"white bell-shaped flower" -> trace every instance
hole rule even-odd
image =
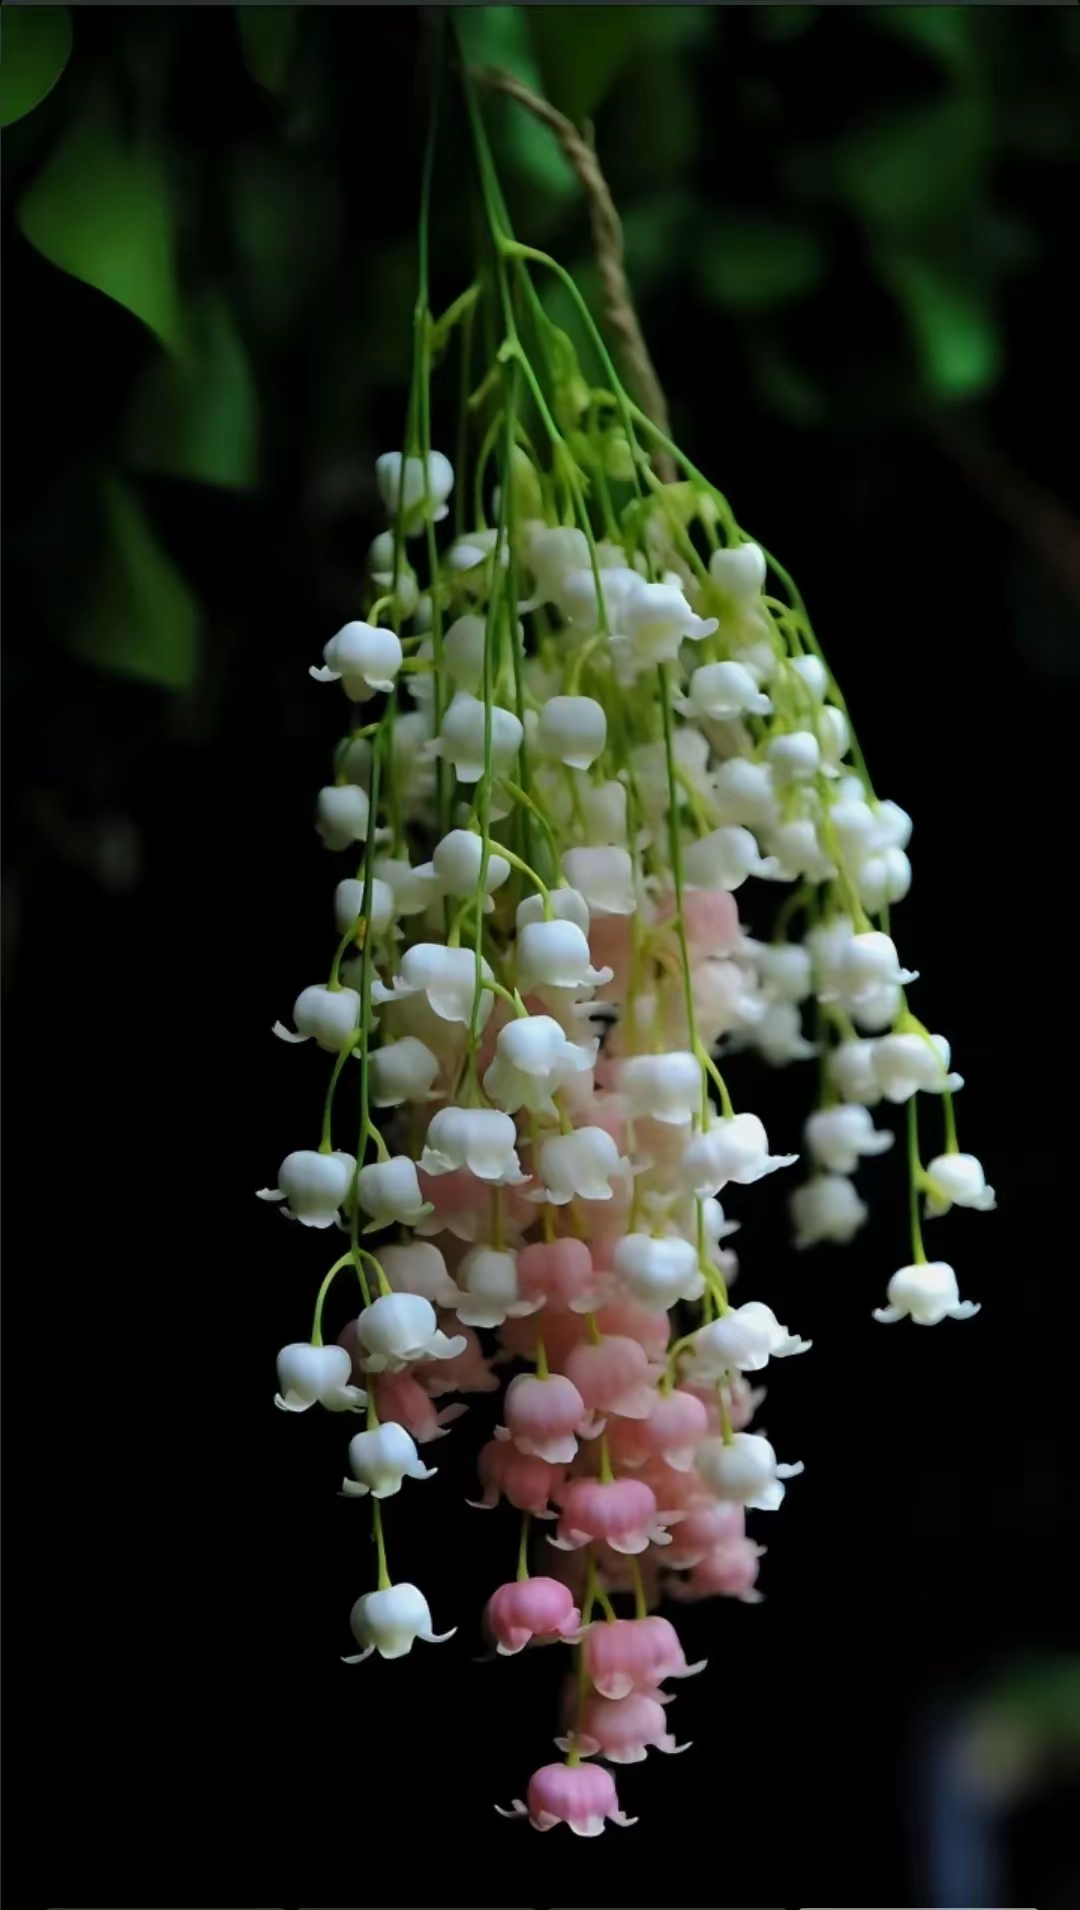
[[[948,1041],[941,1035],[923,1036],[917,1033],[904,1033],[880,1037],[873,1045],[873,1070],[880,1094],[895,1104],[906,1102],[917,1092],[932,1093],[957,1092],[963,1085],[963,1077],[950,1071],[951,1050]]]
[[[448,1336],[439,1329],[434,1307],[423,1296],[402,1292],[392,1292],[378,1298],[361,1312],[357,1322],[357,1337],[363,1352],[363,1366],[368,1372],[397,1371],[414,1362],[454,1358],[466,1350],[467,1340],[463,1335]]]
[[[850,1011],[881,988],[899,987],[918,979],[917,972],[902,969],[893,940],[880,931],[870,930],[847,937],[838,948],[829,979],[832,985],[819,991],[822,1001],[838,997]]]
[[[829,1055],[827,1068],[830,1081],[846,1103],[857,1103],[869,1108],[878,1104],[882,1098],[882,1092],[875,1069],[875,1057],[878,1041],[850,1039],[839,1044]]]
[[[361,1168],[357,1180],[357,1195],[359,1206],[373,1218],[367,1232],[392,1223],[411,1225],[433,1211],[431,1204],[424,1202],[418,1181],[416,1163],[406,1156],[398,1155],[372,1162]]]
[[[522,1173],[516,1149],[517,1132],[513,1119],[502,1110],[448,1106],[438,1110],[430,1123],[420,1165],[426,1174],[435,1178],[465,1167],[479,1179],[494,1185],[521,1185],[530,1177]]]
[[[607,629],[611,634],[623,633],[626,606],[637,591],[642,581],[638,573],[623,564],[601,570],[599,597],[595,578],[586,552],[585,563],[576,569],[567,571],[560,581],[560,605],[572,624],[586,635],[594,634],[600,629],[602,604]]]
[[[762,857],[755,837],[745,827],[729,824],[711,831],[707,835],[687,844],[683,851],[683,872],[687,887],[734,892],[751,876],[768,878],[776,874],[776,863],[771,859]]]
[[[770,1156],[765,1127],[758,1117],[749,1113],[715,1119],[707,1129],[691,1138],[683,1152],[680,1171],[685,1184],[699,1198],[720,1193],[728,1183],[752,1184],[768,1174],[796,1162],[798,1155]]]
[[[358,1410],[367,1404],[367,1396],[363,1390],[351,1384],[352,1360],[348,1350],[338,1345],[325,1346],[308,1343],[294,1343],[282,1349],[277,1358],[278,1391],[274,1403],[279,1409],[291,1412],[305,1411],[318,1402],[331,1411]]]
[[[960,1301],[957,1279],[953,1268],[942,1261],[908,1265],[892,1275],[887,1288],[887,1306],[874,1310],[873,1317],[882,1323],[894,1323],[908,1317],[916,1324],[931,1325],[939,1323],[946,1318],[965,1319],[972,1317],[980,1310],[980,1304]]]
[[[392,630],[355,621],[345,625],[324,647],[324,666],[311,668],[310,675],[319,682],[341,682],[348,697],[355,702],[363,701],[380,692],[387,693],[392,689],[403,660],[402,644]]]
[[[763,550],[753,542],[748,541],[729,548],[714,550],[709,563],[710,576],[723,592],[740,603],[749,601],[760,595],[766,581],[767,565]]]
[[[676,704],[683,714],[694,720],[726,721],[747,714],[767,714],[772,708],[771,698],[760,689],[754,676],[744,664],[736,661],[725,661],[701,666],[692,672],[687,696]]]
[[[343,1660],[349,1664],[361,1663],[376,1651],[385,1659],[396,1659],[408,1654],[417,1640],[428,1643],[444,1642],[454,1635],[456,1627],[443,1634],[433,1634],[431,1613],[426,1600],[414,1584],[400,1583],[366,1594],[356,1601],[350,1615],[350,1627],[362,1651]]]
[[[347,849],[356,841],[365,841],[368,833],[370,810],[368,793],[357,785],[351,784],[327,785],[319,793],[316,812],[316,828],[327,848],[336,851]]]
[[[583,531],[575,527],[561,526],[550,527],[540,521],[523,525],[523,554],[534,581],[534,595],[532,601],[536,604],[551,603],[565,609],[564,591],[567,579],[575,573],[585,573],[592,582],[589,547]]]
[[[810,730],[796,730],[780,734],[772,738],[767,747],[766,756],[777,782],[790,783],[812,779],[821,768],[821,751],[816,735]]]
[[[432,864],[443,891],[452,897],[463,899],[475,896],[479,887],[483,855],[483,839],[480,834],[466,829],[456,829],[442,838],[433,851]],[[510,863],[492,847],[489,852],[485,878],[485,892],[488,897],[506,881],[510,873]]]
[[[404,1426],[391,1420],[354,1435],[349,1445],[348,1460],[354,1478],[344,1480],[342,1490],[346,1496],[360,1497],[370,1495],[379,1500],[399,1493],[406,1477],[423,1480],[433,1477],[437,1469],[426,1467],[420,1459],[415,1442]]]
[[[538,1150],[538,1171],[546,1189],[546,1197],[553,1205],[565,1205],[576,1198],[587,1200],[609,1200],[612,1196],[611,1182],[616,1179],[627,1180],[630,1175],[629,1161],[620,1155],[615,1140],[605,1130],[594,1126],[585,1126],[567,1134],[553,1135],[543,1141]]]
[[[791,1465],[778,1464],[773,1447],[762,1435],[736,1431],[729,1444],[719,1435],[709,1435],[699,1445],[694,1466],[710,1495],[717,1500],[745,1505],[748,1509],[776,1510],[785,1496],[784,1480],[802,1473],[804,1468],[801,1462]]]
[[[274,1025],[273,1033],[287,1042],[298,1043],[312,1039],[327,1052],[338,1053],[353,1046],[359,1029],[361,1005],[360,995],[350,988],[317,984],[304,989],[295,1002],[293,1012],[297,1033],[291,1032],[279,1022]]]
[[[708,1379],[719,1378],[732,1371],[755,1372],[764,1369],[770,1358],[782,1358],[809,1350],[812,1343],[792,1335],[778,1321],[773,1311],[762,1302],[752,1301],[735,1308],[730,1308],[720,1317],[701,1328],[692,1337],[692,1364],[696,1376]]]
[[[613,1254],[613,1266],[620,1285],[643,1306],[652,1309],[668,1309],[680,1300],[693,1301],[701,1298],[706,1286],[699,1267],[696,1247],[689,1241],[678,1235],[656,1237],[642,1233],[631,1233],[618,1241]]]
[[[628,839],[628,794],[625,785],[619,781],[612,780],[599,784],[587,783],[581,793],[581,804],[586,833],[590,844],[600,846],[625,846]]]
[[[867,856],[855,866],[853,878],[856,891],[864,908],[872,915],[903,900],[910,891],[912,879],[911,862],[901,849],[889,848]]]
[[[677,659],[681,643],[686,640],[698,641],[714,633],[718,626],[716,618],[702,618],[695,614],[678,584],[670,582],[652,583],[639,579],[636,589],[628,590],[620,611],[617,637],[626,640],[635,663],[639,668]]]
[[[995,1190],[986,1184],[984,1170],[977,1157],[967,1153],[952,1152],[940,1155],[930,1162],[925,1171],[929,1185],[927,1193],[926,1212],[928,1217],[938,1217],[954,1205],[979,1211],[993,1211],[996,1207]]]
[[[392,892],[395,915],[407,916],[424,912],[439,900],[439,885],[431,863],[411,867],[406,859],[379,857],[374,864],[374,873]]]
[[[395,533],[389,529],[381,533],[373,540],[368,553],[368,567],[372,583],[384,594],[393,593],[396,607],[403,616],[411,616],[419,610],[420,594],[415,573],[407,558],[403,545],[395,551]]]
[[[458,691],[444,716],[440,732],[440,747],[443,755],[453,765],[459,781],[474,784],[483,776],[485,764],[485,704],[468,692]],[[491,753],[495,774],[503,774],[511,767],[523,737],[522,725],[514,713],[499,706],[493,706],[491,712]]]
[[[536,990],[557,989],[576,990],[604,985],[614,977],[610,967],[599,970],[592,967],[587,937],[574,921],[554,918],[527,923],[519,932],[517,944],[518,988],[524,996]]]
[[[510,1115],[524,1107],[535,1114],[547,1109],[554,1090],[576,1074],[583,1074],[592,1069],[599,1043],[595,1038],[588,1045],[571,1042],[558,1022],[549,1016],[516,1017],[499,1032],[495,1057],[484,1076],[484,1092]]]
[[[558,695],[550,698],[541,708],[537,729],[537,743],[542,754],[577,770],[586,770],[602,755],[607,739],[607,719],[602,705],[591,697]]]
[[[436,1016],[444,1020],[469,1025],[472,1019],[476,988],[476,963],[474,950],[466,948],[452,948],[436,943],[418,943],[401,957],[400,972],[389,989],[379,982],[373,984],[372,999],[377,1003],[403,999],[422,992]],[[477,1019],[480,1029],[485,1025],[493,1005],[491,991],[483,990]],[[490,965],[482,959],[481,975],[484,980],[493,979]]]
[[[619,1090],[626,1098],[629,1113],[635,1118],[647,1117],[665,1123],[683,1126],[689,1125],[702,1112],[703,1080],[701,1064],[693,1053],[685,1050],[657,1054],[635,1055],[622,1061],[618,1073]]]
[[[800,1004],[811,995],[813,987],[812,961],[809,951],[799,943],[781,942],[772,944],[752,943],[751,950],[758,968],[764,992],[774,1000]]]
[[[834,880],[837,874],[836,866],[820,837],[816,821],[810,816],[796,816],[781,824],[761,825],[767,849],[769,867],[777,878],[791,882],[802,877],[818,883]]]
[[[787,667],[798,676],[818,701],[824,700],[828,688],[828,673],[824,664],[819,657],[810,652],[799,657],[791,659]]]
[[[403,534],[410,537],[419,533],[428,521],[439,523],[448,515],[447,500],[453,488],[454,480],[453,466],[444,454],[434,450],[428,455],[426,473],[423,459],[416,457],[403,458],[400,451],[390,451],[376,459],[376,478],[380,496],[389,516],[395,519],[400,508]]]
[[[486,640],[486,620],[480,616],[468,614],[458,618],[443,635],[443,651],[447,670],[456,687],[471,694],[476,692],[482,683]]]
[[[466,533],[452,544],[446,555],[446,562],[450,569],[459,572],[469,572],[491,559],[499,547],[501,564],[504,568],[509,562],[509,550],[505,539],[500,543],[498,527],[489,527],[482,530],[474,530]]]
[[[738,1037],[738,1045],[755,1048],[771,1066],[779,1067],[815,1056],[818,1051],[817,1046],[803,1035],[800,1009],[796,1004],[786,1001],[767,1002],[763,1014]]]
[[[365,883],[360,879],[346,878],[337,885],[334,904],[336,928],[342,937],[357,923],[363,912]],[[384,880],[373,876],[369,901],[368,926],[375,935],[381,934],[390,926],[395,914],[395,898],[393,888]]]
[[[329,1153],[301,1150],[287,1156],[279,1169],[277,1189],[259,1189],[258,1198],[269,1201],[286,1203],[283,1212],[307,1226],[326,1228],[335,1224],[339,1210],[348,1202],[356,1170],[356,1157],[340,1151]]]
[[[429,1241],[413,1238],[401,1243],[380,1247],[378,1259],[385,1277],[393,1291],[418,1295],[437,1307],[453,1308],[459,1297],[458,1287],[450,1275],[442,1252]]]
[[[590,911],[584,897],[573,888],[565,887],[553,891],[551,895],[551,905],[554,919],[571,923],[587,936],[590,925]],[[538,893],[527,897],[519,904],[516,914],[516,925],[519,933],[528,926],[545,920],[544,900]]]
[[[368,1062],[373,1104],[377,1107],[394,1107],[408,1101],[423,1101],[429,1097],[440,1070],[440,1059],[422,1041],[412,1036],[405,1036],[370,1052]]]
[[[903,1001],[900,984],[889,982],[867,990],[856,999],[848,1000],[848,1010],[852,1020],[861,1031],[871,1034],[877,1034],[891,1028],[903,1010]]]
[[[792,1192],[789,1205],[795,1232],[794,1244],[800,1251],[821,1243],[847,1244],[865,1223],[869,1209],[859,1195],[852,1181],[837,1173],[827,1173],[814,1176]]]
[[[712,790],[715,807],[723,824],[736,824],[753,828],[765,827],[775,822],[778,813],[775,780],[771,765],[766,762],[756,762],[740,757],[732,757],[720,765],[714,776]]]
[[[855,1172],[860,1158],[877,1156],[892,1148],[895,1138],[892,1133],[877,1129],[866,1107],[855,1103],[818,1110],[808,1117],[804,1131],[808,1150],[818,1166],[835,1175],[848,1175]]]
[[[500,1326],[509,1318],[524,1317],[533,1313],[543,1304],[542,1299],[522,1299],[518,1288],[516,1252],[481,1244],[471,1248],[463,1257],[457,1271],[460,1296],[454,1309],[462,1325],[488,1329]]]
[[[635,891],[633,862],[626,848],[608,845],[575,847],[565,852],[562,858],[562,868],[567,880],[577,892],[584,896],[592,917],[630,916],[635,913],[638,905]]]

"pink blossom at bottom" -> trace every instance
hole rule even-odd
[[[535,1829],[548,1830],[564,1822],[578,1835],[591,1837],[602,1833],[608,1820],[624,1828],[638,1821],[626,1816],[619,1806],[614,1780],[602,1767],[591,1764],[553,1764],[541,1768],[530,1778],[526,1803],[516,1799],[510,1811],[497,1806],[499,1814],[508,1817],[527,1817]]]

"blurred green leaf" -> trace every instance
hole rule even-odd
[[[133,313],[171,350],[181,351],[184,339],[181,302],[174,263],[172,223],[162,162],[157,151],[124,135],[109,90],[99,82],[22,198],[17,220],[26,238],[53,265],[98,290]]]
[[[72,48],[72,29],[67,8],[5,6],[0,14],[0,127],[6,127],[30,113],[50,92],[65,69]]]
[[[819,284],[824,274],[826,261],[823,244],[813,229],[764,219],[732,218],[709,225],[699,236],[696,263],[698,280],[706,296],[730,310],[750,312],[770,309],[806,295]]]
[[[891,33],[918,47],[940,63],[958,72],[970,67],[975,47],[977,24],[973,9],[960,5],[937,6],[913,5],[908,7],[884,6],[867,9],[865,17],[867,24]]]
[[[976,95],[956,94],[931,104],[878,120],[842,137],[834,147],[835,176],[841,191],[868,223],[910,231],[923,225],[941,225],[948,217],[966,212],[977,194],[989,154],[989,130],[985,101]]]
[[[802,428],[820,425],[827,409],[824,397],[800,366],[775,341],[754,340],[754,377],[764,403],[787,423]]]
[[[296,8],[288,5],[276,6],[238,5],[235,11],[245,64],[254,79],[272,94],[280,95],[285,86],[297,34],[298,16]]]
[[[455,12],[465,55],[470,64],[504,69],[535,93],[543,94],[543,83],[531,37],[527,9],[510,6],[496,6],[485,8],[464,7]],[[552,196],[565,197],[576,190],[576,178],[553,134],[519,104],[500,95],[484,96],[484,110],[504,128],[510,153],[526,178]]]
[[[754,15],[756,27],[763,38],[778,42],[785,42],[801,36],[817,19],[820,8],[808,5],[772,5],[758,8]]]
[[[223,186],[230,221],[243,319],[252,334],[276,342],[287,334],[335,265],[339,206],[334,180],[313,156],[245,146],[230,156]]]
[[[952,265],[897,248],[881,252],[879,259],[880,274],[893,292],[908,321],[926,381],[937,396],[947,400],[970,399],[992,387],[1001,371],[1002,343],[988,291]]]
[[[151,360],[134,395],[124,434],[125,453],[137,468],[211,485],[240,488],[254,484],[258,470],[258,400],[249,359],[227,302],[220,294],[213,294],[191,311],[191,344],[184,358],[159,356]]]
[[[571,32],[563,9],[534,7],[529,11],[529,23],[549,100],[578,125],[597,112],[642,35],[643,17],[648,10],[631,6],[584,5],[574,7]]]
[[[97,575],[76,613],[68,644],[74,653],[96,666],[174,691],[190,690],[195,681],[199,659],[197,607],[189,587],[160,547],[133,487],[113,475],[102,482],[102,502],[105,532]]]
[[[676,188],[629,207],[621,220],[627,270],[635,292],[643,291],[681,264],[701,219],[701,207],[693,194]]]

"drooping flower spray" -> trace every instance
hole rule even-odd
[[[779,1189],[798,1157],[774,1151],[753,1109],[734,1106],[719,1065],[726,1048],[751,1048],[773,1067],[816,1056],[821,1089],[803,1136],[811,1170],[789,1196],[797,1247],[850,1240],[868,1214],[854,1176],[895,1140],[869,1110],[906,1102],[912,1246],[874,1317],[927,1325],[973,1315],[950,1266],[926,1255],[922,1219],[995,1204],[978,1161],[958,1149],[949,1045],[914,1016],[888,916],[910,887],[909,817],[877,794],[795,585],[621,381],[570,275],[512,234],[469,76],[464,83],[488,241],[480,276],[437,322],[428,308],[427,240],[435,129],[425,159],[413,365],[403,449],[377,461],[388,522],[372,544],[365,615],[330,638],[313,678],[344,690],[350,717],[315,815],[325,848],[345,865],[333,902],[338,941],[326,981],[302,989],[283,1040],[313,1040],[333,1058],[324,1109],[263,1195],[303,1225],[347,1235],[318,1292],[308,1338],[278,1355],[279,1408],[360,1415],[363,1427],[342,1445],[346,1495],[370,1501],[378,1583],[359,1589],[350,1620],[360,1659],[436,1641],[450,1592],[395,1581],[382,1505],[438,1490],[420,1450],[447,1434],[469,1394],[506,1388],[497,1435],[479,1454],[480,1505],[516,1508],[506,1584],[493,1588],[484,1625],[499,1655],[548,1641],[575,1651],[557,1750],[507,1814],[589,1835],[625,1822],[610,1767],[679,1749],[662,1686],[693,1671],[660,1602],[725,1596],[755,1602],[761,1549],[746,1516],[777,1510],[801,1464],[783,1462],[753,1425],[767,1363],[809,1350],[761,1298],[729,1299],[737,1268],[721,1198],[731,1185]],[[541,273],[559,277],[588,328],[605,380],[593,389],[535,289]],[[459,356],[460,420],[453,463],[430,443],[432,369],[454,344]],[[747,883],[788,886],[768,941],[747,934],[735,898]],[[926,1095],[941,1107],[941,1143],[923,1166],[918,1115]],[[362,1303],[336,1340],[324,1338],[324,1310],[344,1318],[343,1279]]]

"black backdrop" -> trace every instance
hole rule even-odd
[[[325,1245],[253,1201],[321,1101],[320,1062],[274,1043],[269,1026],[325,963],[332,869],[309,825],[335,718],[304,676],[340,610],[286,445],[259,496],[225,508],[162,486],[161,501],[196,560],[212,626],[228,631],[193,719],[140,688],[93,675],[48,646],[19,569],[7,581],[5,1127],[9,1665],[19,1672],[7,1736],[16,1773],[7,1848],[24,1842],[35,1898],[52,1903],[930,1903],[924,1721],[1030,1650],[1076,1649],[1075,1488],[1074,769],[1080,710],[1076,664],[1047,675],[1044,636],[1050,621],[1076,646],[1076,611],[936,441],[914,425],[879,441],[796,436],[763,419],[708,353],[687,366],[678,312],[658,310],[649,329],[683,442],[799,579],[882,789],[913,812],[915,890],[896,918],[923,1019],[948,1034],[967,1086],[959,1101],[962,1143],[984,1158],[1001,1211],[939,1221],[935,1239],[983,1310],[973,1324],[883,1333],[869,1318],[905,1239],[899,1191],[853,1249],[795,1257],[785,1246],[778,1182],[733,1199],[747,1290],[762,1290],[815,1348],[774,1377],[764,1421],[781,1455],[807,1463],[775,1518],[758,1517],[766,1604],[695,1606],[684,1619],[689,1653],[709,1670],[680,1689],[672,1719],[695,1750],[628,1771],[620,1790],[640,1825],[588,1844],[499,1822],[492,1807],[520,1794],[556,1730],[552,1655],[477,1665],[482,1599],[513,1564],[516,1518],[462,1506],[491,1410],[484,1400],[438,1449],[439,1481],[386,1507],[394,1569],[428,1589],[437,1628],[459,1625],[455,1641],[396,1664],[343,1668],[351,1601],[373,1581],[366,1512],[339,1498],[342,1426],[273,1412],[274,1354],[304,1329]],[[15,520],[50,462],[78,455],[130,373],[134,336],[103,321],[100,299],[49,269],[6,230],[6,512]],[[991,427],[1019,465],[1065,496],[1072,458],[1062,417],[1076,281],[1058,272],[1012,314],[1011,371]],[[1061,1890],[1074,1794],[1063,1790],[1012,1836],[1009,1902],[1046,1904]],[[68,845],[100,816],[139,848],[139,879],[104,884]],[[806,1089],[790,1074],[766,1088],[778,1145],[794,1144]],[[333,548],[359,548],[377,526],[363,503],[330,528]],[[397,439],[401,393],[386,391],[365,459]],[[387,178],[381,219],[407,226],[414,180]]]

